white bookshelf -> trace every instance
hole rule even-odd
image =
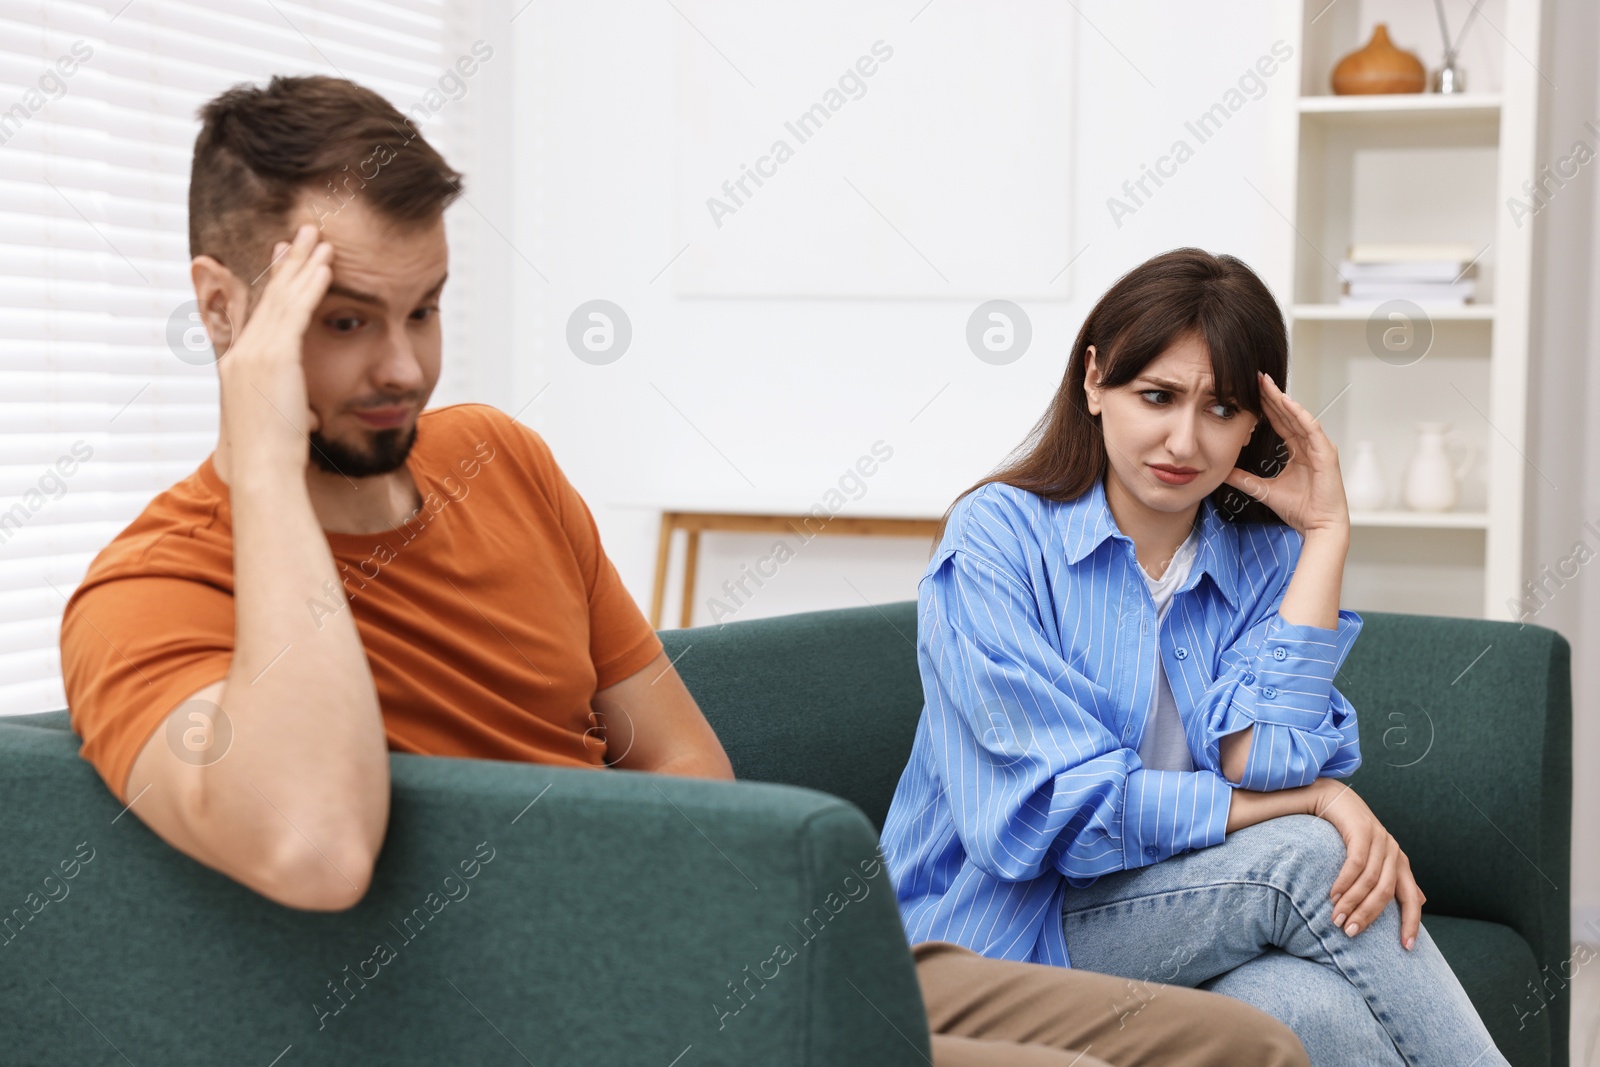
[[[1534,150],[1543,81],[1527,57],[1537,57],[1544,0],[1486,0],[1462,50],[1468,93],[1333,96],[1330,73],[1339,57],[1366,44],[1377,21],[1386,22],[1396,45],[1419,55],[1431,73],[1440,63],[1442,50],[1432,0],[1306,0],[1273,11],[1274,33],[1297,47],[1298,94],[1273,106],[1275,162],[1260,191],[1287,221],[1272,283],[1289,312],[1291,346],[1289,391],[1320,419],[1347,462],[1361,439],[1375,443],[1391,497],[1385,510],[1355,512],[1342,602],[1355,609],[1510,619],[1508,602],[1523,594],[1524,486],[1539,474],[1526,462],[1532,220],[1517,225],[1506,204],[1539,169]],[[1421,306],[1434,340],[1426,355],[1412,363],[1377,357],[1367,342],[1368,323],[1377,305],[1341,306],[1338,266],[1352,242],[1469,242],[1480,251],[1474,304]],[[1451,423],[1452,440],[1477,451],[1454,510],[1442,513],[1409,512],[1399,497],[1406,464],[1415,450],[1417,422]],[[1468,9],[1466,4],[1445,0],[1454,33]]]

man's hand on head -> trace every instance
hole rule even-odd
[[[236,468],[303,471],[308,463],[308,435],[319,428],[317,418],[310,406],[302,359],[303,340],[312,314],[327,291],[332,277],[333,245],[319,239],[317,227],[307,222],[297,229],[292,241],[276,243],[261,297],[243,327],[219,359],[222,433],[238,456],[247,460]]]

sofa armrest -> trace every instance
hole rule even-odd
[[[78,754],[78,738],[63,730],[0,722],[0,811],[7,813],[0,881],[0,1000],[12,1007],[0,1024],[0,1046],[19,1062],[121,1062],[112,1047],[139,1063],[271,1062],[292,1045],[292,1063],[559,1062],[673,1064],[925,1064],[928,1029],[910,955],[871,826],[858,810],[834,797],[797,787],[395,754],[391,820],[371,891],[342,914],[299,912],[274,904],[171,849],[121,807]]]

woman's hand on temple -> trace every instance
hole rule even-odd
[[[1348,856],[1331,889],[1335,922],[1351,937],[1366,929],[1392,899],[1399,904],[1401,920],[1400,939],[1407,951],[1413,948],[1420,925],[1421,906],[1427,899],[1414,879],[1407,856],[1369,808],[1346,784],[1331,778],[1317,779],[1312,813],[1336,827],[1346,846]]]
[[[1286,466],[1273,478],[1265,478],[1259,473],[1236,467],[1225,477],[1224,482],[1266,505],[1303,537],[1315,530],[1335,530],[1348,537],[1350,521],[1336,448],[1312,413],[1280,390],[1270,376],[1258,371],[1263,412],[1287,448]]]

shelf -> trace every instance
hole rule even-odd
[[[1298,321],[1365,321],[1380,304],[1375,302],[1368,306],[1349,306],[1337,304],[1297,304],[1292,307],[1292,317]],[[1450,305],[1429,305],[1418,303],[1432,321],[1492,321],[1494,317],[1494,306],[1486,304]]]
[[[1540,99],[1552,87],[1527,60],[1551,31],[1542,0],[1501,0],[1486,13],[1497,25],[1474,28],[1461,64],[1471,93],[1332,94],[1331,71],[1370,40],[1374,18],[1388,18],[1396,39],[1419,42],[1419,56],[1431,74],[1442,57],[1434,9],[1424,0],[1395,5],[1335,5],[1321,1],[1290,6],[1284,22],[1298,21],[1298,89],[1274,116],[1276,204],[1287,202],[1280,255],[1287,263],[1271,287],[1284,295],[1292,346],[1290,382],[1337,443],[1370,440],[1386,470],[1391,502],[1382,509],[1351,510],[1355,534],[1341,592],[1355,607],[1377,611],[1500,619],[1524,583],[1530,442],[1530,375],[1535,231],[1504,208],[1526,176],[1540,173]],[[1340,255],[1362,242],[1470,244],[1477,255],[1477,304],[1394,295],[1414,327],[1415,347],[1378,313],[1383,297],[1341,304],[1347,280]],[[1463,499],[1449,512],[1420,512],[1406,507],[1400,464],[1418,448],[1413,419],[1449,422],[1462,430],[1452,455]]]
[[[1497,94],[1450,94],[1418,93],[1339,96],[1333,95],[1299,97],[1299,107],[1303,120],[1326,125],[1389,125],[1403,123],[1467,122],[1498,123],[1501,111],[1501,97]]]
[[[1488,514],[1483,512],[1420,512],[1390,509],[1374,511],[1350,510],[1351,526],[1435,529],[1488,529]]]

